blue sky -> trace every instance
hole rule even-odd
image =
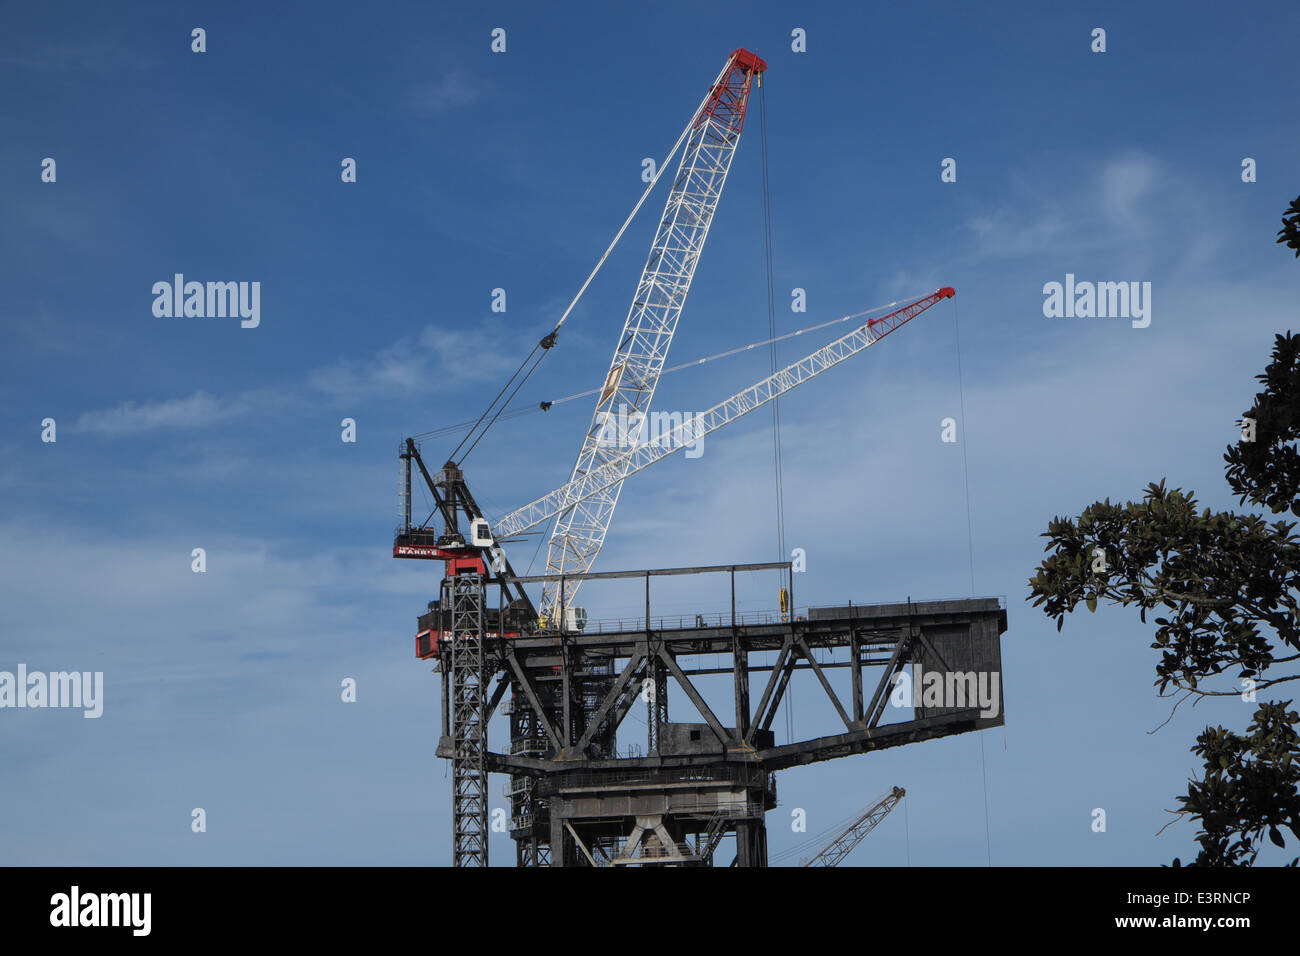
[[[880,864],[1152,864],[1195,854],[1190,823],[1157,834],[1196,763],[1187,749],[1207,721],[1243,728],[1252,708],[1231,698],[1185,707],[1155,735],[1171,704],[1155,699],[1149,632],[1122,610],[1069,619],[1063,633],[1024,601],[1048,520],[1104,497],[1127,500],[1161,477],[1229,508],[1221,458],[1278,331],[1294,327],[1300,264],[1271,241],[1283,209],[1300,191],[1292,49],[1299,16],[1290,4],[997,4],[747,5],[744,14],[689,5],[492,5],[467,13],[404,3],[275,13],[254,4],[140,4],[127,11],[55,3],[9,9],[0,38],[0,397],[0,669],[104,671],[105,716],[55,711],[0,711],[0,860],[17,864],[442,863],[449,859],[449,779],[434,757],[438,683],[412,654],[413,618],[436,589],[436,568],[389,558],[400,437],[472,418],[564,308],[641,192],[641,159],[663,157],[732,48],[745,45],[765,58],[778,329],[783,332],[950,284],[959,295],[782,402],[787,544],[808,551],[801,605],[967,596],[975,592],[1006,597],[1005,728],[787,772],[768,822],[773,853],[799,842],[788,823],[798,807],[818,832],[897,783],[910,798],[851,859]],[[760,413],[708,438],[701,459],[667,461],[627,483],[599,566],[610,569],[775,560],[770,417]],[[752,111],[670,357],[670,365],[766,337],[758,115]],[[662,182],[524,392],[534,402],[600,383],[664,198]],[[465,464],[472,487],[495,516],[565,481],[591,409],[581,401],[500,425]],[[1043,284],[1065,278],[1152,282],[1152,323],[1043,317]],[[261,282],[261,323],[153,316],[151,286],[179,272],[194,280]],[[663,379],[657,408],[700,410],[766,374],[762,351]],[[835,719],[807,682],[794,690],[794,733],[830,732]],[[723,587],[702,581],[664,594],[664,610],[725,607]],[[594,585],[585,595],[594,617],[634,613],[635,599]],[[744,581],[745,608],[771,607],[775,582]],[[944,417],[960,419],[958,445],[939,441]],[[790,361],[826,339],[782,343]],[[358,702],[340,703],[342,678],[358,680]],[[808,313],[789,311],[792,288],[807,290]],[[207,810],[208,832],[190,832],[191,808]],[[341,418],[356,419],[358,442],[340,442]],[[357,159],[357,183],[340,182],[342,158]],[[207,573],[190,572],[192,548],[207,549]],[[191,53],[191,28],[207,30],[207,53]],[[972,532],[968,540],[963,451],[968,455]],[[1092,28],[1107,29],[1107,52],[1090,52]],[[492,28],[507,30],[506,53],[489,51]],[[939,181],[943,158],[957,159],[957,182]],[[56,419],[58,442],[40,442],[42,419]],[[41,182],[42,158],[57,160],[57,182]],[[507,312],[490,311],[492,289],[507,290]],[[1257,182],[1241,182],[1242,158],[1257,161]],[[1094,807],[1107,809],[1107,832],[1091,832]],[[494,859],[513,857],[506,836],[495,836]],[[791,51],[792,29],[806,30],[807,52]]]

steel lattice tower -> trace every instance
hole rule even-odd
[[[479,573],[457,574],[444,583],[444,606],[450,606],[452,619],[451,667],[453,761],[453,861],[455,866],[488,866],[488,819],[486,751],[487,746],[484,707],[485,659],[484,655],[485,627],[483,578]]]

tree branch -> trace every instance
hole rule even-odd
[[[1165,726],[1172,720],[1179,705],[1194,695],[1189,691],[1174,704],[1167,718],[1162,723],[1152,730],[1148,731],[1148,735],[1153,735]]]

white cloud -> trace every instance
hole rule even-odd
[[[1139,230],[1144,234],[1149,230],[1149,223],[1141,209],[1143,202],[1151,195],[1160,175],[1159,164],[1151,158],[1140,154],[1131,154],[1111,162],[1102,169],[1100,185],[1103,207],[1113,223],[1131,233]]]
[[[354,398],[360,395],[395,391],[424,392],[474,382],[494,382],[508,375],[523,356],[506,356],[500,335],[488,330],[462,331],[426,326],[418,336],[404,338],[381,349],[365,359],[346,359],[308,374],[308,385],[335,398]]]
[[[82,413],[74,424],[77,430],[109,435],[138,434],[164,428],[196,428],[226,423],[257,409],[279,408],[304,401],[304,387],[340,402],[397,394],[422,394],[474,383],[495,383],[504,380],[526,353],[520,339],[518,356],[502,346],[503,334],[499,328],[464,331],[427,326],[418,335],[405,337],[363,358],[342,360],[306,373],[304,383],[248,390],[224,399],[200,390],[187,397],[145,402],[126,401],[114,407]]]
[[[485,87],[472,78],[461,72],[451,72],[437,80],[418,87],[412,96],[415,109],[424,115],[442,112],[465,106],[483,98],[487,91]]]
[[[429,769],[422,750],[438,714],[429,673],[413,657],[414,617],[430,590],[427,575],[399,574],[383,548],[287,549],[269,541],[235,538],[216,530],[189,529],[175,539],[128,539],[95,530],[0,523],[0,603],[7,611],[0,629],[1,669],[103,671],[104,718],[91,722],[74,713],[6,712],[0,723],[0,749],[19,772],[6,779],[6,810],[0,828],[10,858],[35,863],[192,863],[312,859],[312,845],[328,839],[339,813],[372,822],[352,848],[330,847],[330,859],[403,859],[413,821],[395,825],[372,808],[389,792],[416,793]],[[221,841],[178,843],[161,821],[176,815],[185,834],[193,805],[225,820]],[[443,850],[431,824],[410,859]],[[357,679],[359,704],[342,704],[339,689],[344,676]],[[190,547],[207,547],[207,574],[190,571]],[[89,787],[100,795],[88,809],[83,798]],[[446,789],[432,797],[443,815]]]
[[[196,391],[193,395],[183,398],[141,403],[126,401],[112,408],[84,413],[77,419],[75,430],[111,435],[130,434],[170,427],[189,428],[213,424],[225,421],[244,413],[249,406],[239,398],[232,401],[221,400],[203,391]]]
[[[1067,218],[1058,210],[1041,207],[1029,213],[1023,212],[1023,205],[1016,204],[1014,213],[1007,207],[994,209],[968,218],[965,226],[977,243],[977,255],[991,257],[1017,257],[1041,253],[1044,249],[1059,245],[1068,239]]]
[[[1011,258],[1072,253],[1148,241],[1153,224],[1144,211],[1166,185],[1159,162],[1140,152],[1127,152],[1107,161],[1081,189],[1060,189],[1056,183],[1016,181],[1006,186],[1007,201],[967,217],[964,229],[975,241],[975,258]],[[1062,180],[1069,174],[1058,166],[1052,175]]]

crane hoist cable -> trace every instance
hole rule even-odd
[[[701,113],[708,105],[712,97],[712,90],[728,71],[733,61],[729,60],[710,88],[710,93],[704,97],[662,163],[658,167],[637,202],[580,288],[551,331],[541,339],[475,422],[469,432],[448,458],[453,461],[461,449],[492,411],[501,397],[537,353],[541,352],[512,394],[486,424],[460,459],[462,463],[481,438],[492,426],[522,385],[532,373],[555,343],[561,328],[620,240],[696,123]]]
[[[774,285],[774,257],[771,221],[765,90],[760,77],[759,84],[760,130],[762,165],[762,198],[764,223],[768,319],[769,331],[770,372],[775,374],[778,368],[776,342],[777,338],[775,312]],[[782,456],[780,429],[779,399],[771,402],[773,419],[773,438],[777,532],[778,538],[778,561],[786,561]]]
[[[448,457],[448,460],[455,460],[455,457],[460,450],[495,406],[505,392],[519,375],[520,373],[541,347],[541,342],[539,342],[520,366],[512,375],[510,379],[505,383],[489,405],[480,416],[472,425],[469,431]],[[487,431],[485,427],[484,433]]]
[[[776,341],[776,328],[774,290],[774,259],[771,220],[765,89],[759,77],[759,92],[762,189],[767,307],[770,342],[769,347],[770,371],[774,375],[778,368]],[[775,493],[775,512],[778,550],[777,562],[786,561],[782,457],[779,400],[771,401],[772,411],[773,461]],[[793,715],[794,703],[793,684],[789,684],[784,700],[787,740],[793,740]],[[787,582],[782,581],[781,593],[782,617],[788,616],[785,608]],[[793,618],[793,608],[788,613]]]
[[[555,337],[553,333],[541,341],[534,349],[534,355],[540,347],[542,350],[526,373],[520,378],[518,383],[507,399],[501,405],[493,416],[483,428],[461,457],[458,463],[461,466],[465,460],[482,438],[497,420],[508,405],[515,397],[531,375],[540,364],[546,353],[554,343]],[[466,439],[462,439],[461,445],[463,445],[465,440],[470,436],[466,436]],[[519,376],[517,370],[514,377],[512,375],[512,381],[515,376]]]

